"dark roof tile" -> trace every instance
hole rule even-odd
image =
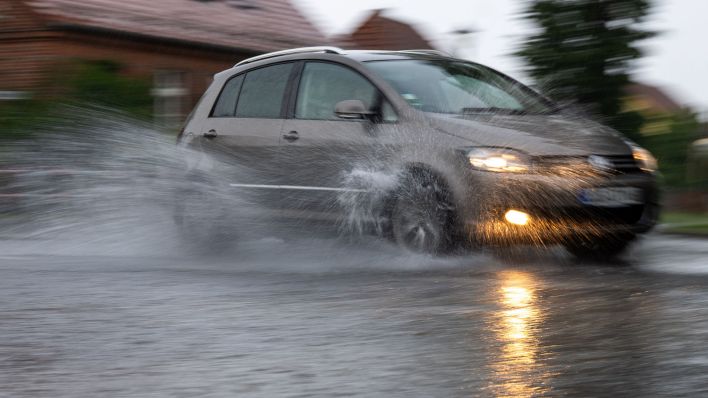
[[[432,45],[418,32],[410,25],[399,21],[382,16],[383,10],[376,10],[353,32],[348,36],[340,38],[341,46],[349,48],[357,48],[377,50],[397,50],[420,49],[435,49]]]
[[[636,97],[640,97],[647,101],[649,101],[653,109],[665,113],[675,113],[680,111],[684,108],[667,93],[663,90],[657,87],[646,84],[641,84],[637,83],[635,84],[631,84],[625,87],[625,94]]]
[[[327,43],[325,37],[287,0],[260,0],[256,1],[214,0],[209,1],[189,0],[26,0],[27,4],[46,17],[49,22],[113,30],[161,38],[166,38],[248,50],[256,52],[263,52],[295,47]]]

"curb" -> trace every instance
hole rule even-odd
[[[697,232],[683,231],[679,231],[671,230],[671,228],[679,228],[694,225],[703,225],[701,224],[661,224],[656,226],[655,232],[664,235],[674,236],[678,236],[703,239],[708,239],[708,233]]]

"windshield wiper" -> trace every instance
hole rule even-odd
[[[489,114],[493,114],[516,115],[525,115],[529,113],[523,110],[495,107],[469,107],[467,108],[462,108],[461,113],[464,114],[482,114],[480,113]]]

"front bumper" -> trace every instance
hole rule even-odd
[[[629,236],[646,232],[652,229],[657,221],[659,213],[659,195],[655,176],[645,172],[611,175],[567,178],[558,176],[522,175],[482,172],[471,172],[469,189],[463,202],[458,204],[462,218],[464,232],[470,241],[486,244],[546,244],[561,243],[573,240],[612,236]],[[583,189],[604,187],[633,187],[641,190],[641,203],[616,207],[583,205],[578,197]],[[508,210],[517,210],[528,214],[531,220],[525,225],[516,225],[507,221],[504,216]]]

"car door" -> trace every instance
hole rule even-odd
[[[281,63],[248,71],[232,77],[226,81],[209,116],[202,126],[202,133],[199,144],[203,150],[213,155],[218,163],[217,172],[224,173],[218,176],[224,179],[228,186],[241,192],[258,193],[264,192],[263,188],[279,184],[281,169],[277,163],[278,159],[277,155],[286,109],[285,105],[286,89],[291,79],[293,63]],[[276,203],[278,199],[272,196],[280,194],[275,190],[266,190],[270,200],[259,202],[265,204]]]
[[[290,117],[285,121],[281,143],[281,162],[286,170],[283,202],[292,209],[297,209],[310,216],[335,216],[341,209],[341,195],[360,189],[351,183],[354,170],[370,168],[380,138],[395,116],[391,108],[374,85],[360,73],[344,65],[321,61],[307,61],[302,68],[299,81],[293,88],[295,94]],[[335,113],[335,105],[344,100],[361,100],[367,109],[376,109],[378,116],[371,119],[341,119]],[[389,112],[382,118],[380,111],[384,106]]]

